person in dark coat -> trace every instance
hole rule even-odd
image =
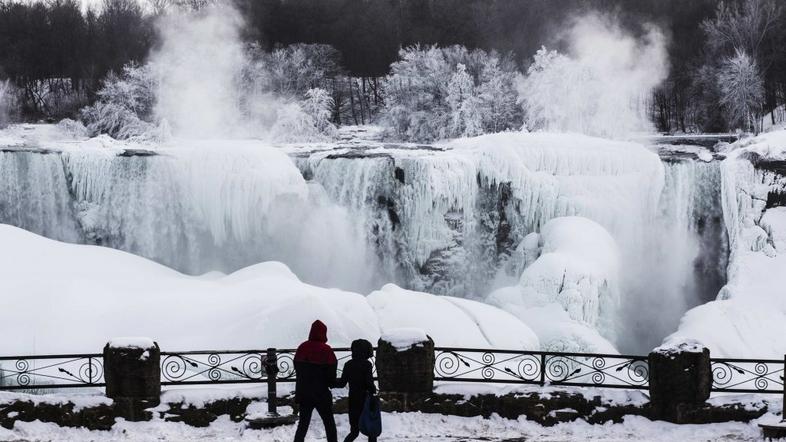
[[[372,365],[369,360],[373,355],[373,346],[368,340],[359,339],[352,342],[351,347],[351,359],[345,363],[341,377],[336,383],[337,387],[342,388],[349,384],[349,413],[350,433],[343,442],[353,442],[359,435],[359,422],[367,395],[376,393],[376,388],[373,380]],[[369,442],[375,442],[377,437],[368,437]]]
[[[332,409],[333,401],[330,389],[336,382],[337,361],[333,350],[327,343],[327,326],[317,319],[312,325],[308,340],[299,345],[295,355],[294,362],[296,373],[296,384],[295,399],[299,406],[299,419],[294,442],[303,442],[308,429],[313,412],[315,408],[324,423],[327,442],[337,442],[337,431]]]

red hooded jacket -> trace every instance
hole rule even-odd
[[[327,343],[327,326],[318,319],[312,324],[308,340],[300,344],[295,355],[295,362],[304,362],[316,364],[335,364],[337,361],[334,353],[332,349]]]
[[[296,374],[296,401],[301,404],[316,404],[328,402],[332,402],[332,396],[330,389],[336,382],[337,361],[333,350],[327,343],[327,326],[317,319],[312,325],[308,340],[299,345],[294,359]]]

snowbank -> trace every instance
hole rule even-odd
[[[423,329],[434,341],[436,346],[453,347],[484,348],[490,345],[495,348],[539,348],[538,339],[529,327],[508,313],[485,304],[468,300],[427,294],[403,289],[389,283],[368,296],[368,303],[377,315],[382,335],[398,329],[405,328]]]
[[[462,300],[460,308],[449,300],[432,295],[404,290],[390,284],[371,296],[334,289],[326,289],[303,283],[283,264],[275,262],[260,263],[226,276],[196,277],[188,276],[134,255],[108,248],[61,243],[6,225],[0,225],[0,293],[4,294],[0,306],[0,322],[5,339],[0,344],[0,354],[97,352],[114,336],[150,336],[165,351],[280,347],[291,349],[307,337],[309,323],[318,318],[327,324],[330,343],[335,346],[348,346],[353,339],[363,338],[375,343],[383,330],[414,325],[433,337],[438,346],[471,346],[501,348],[538,349],[538,342],[528,327],[509,314],[484,304]]]

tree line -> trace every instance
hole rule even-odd
[[[260,57],[279,67],[280,79],[270,79],[275,89],[299,96],[316,87],[327,91],[331,99],[330,120],[337,125],[386,121],[404,138],[419,139],[472,134],[510,129],[524,120],[519,107],[511,105],[513,75],[526,72],[541,45],[560,50],[562,42],[555,38],[567,19],[597,10],[613,14],[633,34],[643,34],[647,23],[658,25],[668,35],[669,76],[649,99],[649,114],[661,131],[700,131],[755,130],[761,127],[764,114],[773,118],[786,99],[786,13],[776,0],[636,0],[326,0],[233,0],[245,20],[244,38]],[[6,105],[17,120],[72,117],[99,98],[104,81],[111,74],[122,75],[127,65],[142,65],[157,43],[156,17],[178,8],[199,9],[211,0],[103,0],[100,7],[83,10],[77,0],[0,1],[0,81],[7,80],[13,90]],[[413,93],[409,83],[417,75],[441,75],[440,84],[414,84],[429,98]],[[418,59],[439,61],[428,73],[418,67]]]

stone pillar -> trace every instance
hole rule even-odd
[[[161,386],[160,379],[160,350],[157,343],[147,338],[116,338],[107,343],[103,350],[104,374],[106,385],[106,395],[114,400],[116,413],[120,416],[131,421],[148,420],[151,414],[144,409],[156,406],[160,403]]]
[[[689,419],[690,412],[701,407],[710,396],[713,380],[709,349],[694,341],[689,341],[677,345],[658,348],[649,354],[649,380],[650,402],[655,418],[678,423],[686,423]]]
[[[378,347],[376,357],[376,367],[380,390],[384,392],[411,393],[431,393],[433,390],[435,357],[433,340],[426,336],[426,340],[410,343],[403,347],[397,343],[392,343],[383,336],[378,342]]]

